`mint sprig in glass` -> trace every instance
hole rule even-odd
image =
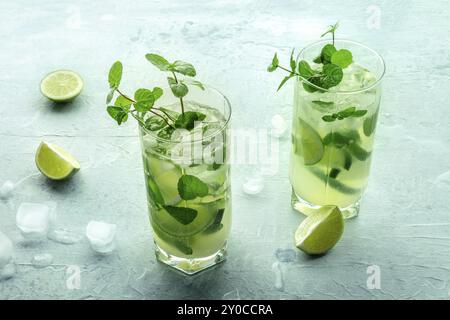
[[[150,53],[144,56],[153,66],[167,75],[167,85],[150,88],[138,88],[133,95],[124,92],[120,87],[123,69],[121,62],[117,61],[111,67],[108,78],[110,89],[107,99],[107,113],[120,125],[132,117],[138,122],[139,128],[149,215],[153,233],[157,259],[190,275],[223,261],[226,256],[226,244],[231,225],[231,206],[230,169],[227,157],[228,141],[227,137],[231,108],[227,98],[218,91],[195,79],[197,72],[192,64],[178,60],[171,62],[158,54]]]
[[[338,27],[337,23],[329,28],[321,37],[331,36],[329,40],[322,40],[305,47],[295,60],[292,50],[288,67],[281,65],[276,54],[268,68],[269,73],[279,70],[286,74],[279,85],[278,90],[286,84],[288,80],[295,78],[292,132],[292,142],[289,174],[292,187],[292,206],[297,210],[308,215],[327,205],[337,205],[347,219],[358,215],[360,201],[368,180],[373,150],[374,137],[381,96],[381,81],[385,71],[384,62],[380,55],[370,48],[353,41],[336,39],[335,34]]]

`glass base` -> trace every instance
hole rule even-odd
[[[314,205],[303,199],[295,193],[292,188],[291,203],[293,209],[307,216],[312,214],[323,206],[320,205]],[[358,215],[360,207],[360,199],[354,203],[346,207],[339,207],[343,215],[344,219],[348,219],[356,217]]]
[[[224,246],[218,251],[212,255],[205,257],[201,258],[189,259],[177,257],[169,254],[161,248],[155,243],[155,253],[157,260],[188,275],[192,275],[202,271],[218,264],[226,260],[227,252],[227,243],[225,242]]]

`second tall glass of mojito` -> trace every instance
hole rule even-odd
[[[188,99],[184,99],[183,106],[184,112],[198,113],[203,115],[190,131],[183,129],[174,129],[155,116],[149,116],[145,122],[145,126],[141,124],[140,131],[149,213],[156,250],[157,259],[188,274],[193,274],[224,260],[226,253],[226,244],[231,226],[231,195],[230,172],[227,156],[227,133],[231,110],[228,100],[220,92],[206,86],[205,91],[195,87],[190,90]],[[170,95],[165,95],[158,102],[158,107],[170,118],[177,119],[180,113],[180,100]]]
[[[324,205],[337,205],[346,219],[358,215],[360,199],[367,184],[372,156],[375,129],[379,112],[381,93],[381,82],[385,69],[383,60],[376,52],[356,42],[337,39],[335,45],[337,49],[344,48],[353,52],[353,63],[343,70],[344,74],[341,82],[335,87],[324,89],[300,77],[296,80],[294,92],[294,106],[292,130],[292,144],[290,162],[290,179],[292,187],[292,206],[307,215]],[[300,52],[298,59],[307,61],[315,68],[314,60],[328,41],[319,41],[307,47]],[[360,116],[337,117],[343,110],[358,110]]]

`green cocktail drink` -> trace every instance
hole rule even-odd
[[[150,63],[161,71],[168,73],[168,87],[138,88],[133,96],[126,94],[120,88],[123,67],[121,61],[116,61],[111,67],[108,78],[110,92],[107,97],[107,113],[120,125],[127,121],[129,117],[135,118],[139,125],[149,216],[154,239],[156,256],[158,260],[187,274],[192,274],[214,265],[224,260],[226,256],[226,245],[231,226],[231,206],[230,169],[227,156],[228,144],[228,127],[232,109],[227,98],[217,91],[192,78],[196,76],[196,71],[192,64],[179,60],[172,62],[157,54],[149,53],[145,57]]]
[[[292,143],[289,175],[292,187],[292,203],[295,209],[307,214],[322,206],[333,204],[339,207],[347,219],[358,214],[360,200],[368,180],[372,155],[376,123],[378,118],[381,93],[380,81],[384,71],[384,65],[381,57],[369,48],[352,41],[336,40],[334,45],[337,49],[342,48],[351,50],[354,62],[342,69],[342,79],[338,85],[325,89],[314,84],[313,78],[309,80],[298,77],[295,83],[292,131]],[[299,60],[308,61],[312,69],[322,68],[313,62],[324,45],[323,40],[304,49],[299,56]]]
[[[185,112],[200,112],[207,116],[190,131],[176,129],[169,135],[172,130],[166,126],[153,130],[140,125],[140,131],[149,213],[158,259],[187,273],[194,273],[219,262],[225,258],[226,243],[231,227],[231,194],[229,168],[226,157],[227,138],[226,133],[229,114],[229,108],[222,111],[195,102],[184,101]],[[176,117],[180,104],[160,106],[167,112]],[[209,88],[210,94],[221,98],[219,93]],[[146,122],[159,121],[155,116],[150,116]],[[196,195],[191,196],[189,188],[195,188]]]

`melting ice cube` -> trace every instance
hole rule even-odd
[[[0,270],[2,269],[13,260],[13,245],[10,239],[4,234],[0,231]]]
[[[17,226],[20,230],[24,238],[30,240],[41,240],[46,237],[50,227],[51,220],[53,219],[54,209],[49,204],[39,203],[23,203],[19,206],[16,217],[16,222]]]
[[[86,235],[88,239],[93,250],[99,253],[104,254],[108,254],[115,250],[115,245],[116,225],[100,221],[90,221],[86,228]]]
[[[0,230],[0,281],[11,278],[15,273],[15,265],[13,261],[13,255],[14,253],[13,249],[13,245],[10,239],[4,234]]]
[[[35,268],[43,268],[49,266],[53,261],[53,257],[52,255],[47,253],[42,253],[44,254],[36,254],[33,258],[31,262]]]
[[[283,137],[287,130],[287,125],[285,120],[283,116],[276,114],[271,119],[271,135],[277,138],[279,138]]]
[[[63,228],[59,228],[50,231],[47,236],[49,240],[63,244],[72,244],[76,243],[80,241],[82,237],[78,234],[68,229]]]
[[[14,190],[15,186],[15,185],[12,181],[8,180],[3,183],[3,184],[0,188],[0,199],[8,199],[12,194]]]
[[[263,190],[264,186],[264,177],[259,173],[255,173],[250,176],[246,178],[244,183],[242,184],[242,188],[245,193],[251,195],[255,195],[259,193]]]
[[[9,278],[13,277],[16,271],[16,267],[14,262],[12,262],[8,264],[1,269],[0,270],[0,281],[9,279]]]

